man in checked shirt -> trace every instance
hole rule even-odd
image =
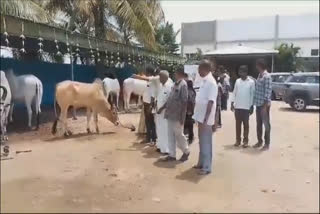
[[[256,108],[257,135],[258,143],[253,146],[254,148],[258,148],[262,146],[263,142],[262,137],[262,125],[265,129],[265,135],[264,137],[265,143],[262,150],[268,150],[270,143],[270,133],[271,129],[270,120],[270,115],[271,97],[272,91],[271,84],[272,80],[270,75],[267,71],[267,67],[266,63],[264,59],[258,59],[256,62],[256,67],[259,72],[259,75],[256,82],[254,101]]]

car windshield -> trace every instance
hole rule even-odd
[[[294,83],[304,83],[306,80],[306,76],[290,76],[292,77],[288,78],[287,82]]]
[[[273,75],[272,78],[272,82],[283,83],[291,76],[289,75]]]

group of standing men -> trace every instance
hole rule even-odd
[[[138,79],[148,81],[147,89],[143,97],[143,109],[147,134],[145,142],[156,145],[157,151],[167,156],[161,158],[162,161],[176,161],[176,147],[178,147],[183,153],[179,161],[187,161],[190,154],[189,146],[193,140],[193,125],[194,121],[198,124],[199,152],[199,156],[198,163],[193,167],[199,170],[199,175],[204,175],[209,174],[212,170],[212,154],[213,134],[218,126],[216,116],[217,109],[218,85],[212,73],[211,61],[206,60],[201,60],[198,71],[201,78],[201,82],[199,86],[199,91],[196,93],[193,87],[192,81],[188,79],[184,71],[183,67],[179,67],[175,73],[175,83],[170,79],[168,71],[164,70],[155,71],[152,67],[146,67],[146,76],[134,75],[132,77]],[[269,148],[270,138],[270,124],[269,119],[270,101],[271,91],[269,97],[269,78],[264,61],[258,59],[257,68],[260,72],[256,83],[247,77],[248,69],[246,66],[241,66],[239,72],[240,78],[236,82],[232,98],[232,104],[231,109],[235,111],[236,125],[236,142],[235,146],[240,146],[241,142],[241,124],[244,123],[244,131],[243,146],[248,147],[249,120],[249,116],[253,111],[253,105],[256,104],[257,120],[258,143],[253,147],[258,147],[262,146],[262,123],[265,127],[265,144],[264,149]],[[188,133],[188,139],[186,138],[185,133]]]
[[[271,87],[272,80],[270,75],[267,71],[267,65],[264,59],[258,59],[256,63],[256,68],[259,73],[257,80],[253,80],[252,78],[248,77],[248,67],[245,65],[240,66],[239,70],[239,74],[240,78],[236,80],[235,86],[234,87],[231,105],[231,110],[235,112],[236,126],[236,141],[235,146],[241,146],[241,129],[242,123],[244,128],[243,139],[242,143],[244,148],[248,147],[249,137],[248,139],[249,129],[249,117],[253,112],[254,105],[256,109],[257,136],[258,142],[252,147],[258,148],[263,145],[262,131],[263,125],[265,129],[264,143],[263,150],[268,150],[270,143],[270,134],[271,130],[270,119],[270,111],[271,103],[272,85]]]

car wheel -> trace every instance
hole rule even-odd
[[[272,91],[271,98],[271,100],[276,100],[276,96],[274,92],[275,91]]]
[[[306,99],[302,97],[295,97],[292,104],[293,108],[297,111],[301,111],[305,110],[307,105],[306,103]]]

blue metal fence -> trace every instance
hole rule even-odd
[[[71,79],[71,64],[61,64],[49,63],[38,61],[21,61],[13,59],[7,58],[1,58],[1,70],[7,71],[5,70],[12,68],[16,75],[33,74],[41,80],[43,84],[43,96],[42,103],[45,105],[52,105],[54,98],[54,90],[57,83],[62,81]],[[86,82],[92,82],[96,77],[96,71],[95,66],[79,65],[74,65],[74,77],[75,81]]]
[[[0,69],[4,71],[11,68],[16,75],[33,74],[41,80],[43,84],[43,90],[44,92],[42,102],[43,105],[53,105],[54,97],[54,93],[55,85],[60,82],[66,80],[71,80],[71,64],[62,64],[50,63],[39,61],[22,61],[10,58],[0,58],[1,65]],[[74,65],[74,80],[76,81],[89,83],[94,81],[94,79],[98,76],[97,74],[98,66],[80,65]],[[127,78],[131,76],[135,71],[133,67],[115,68],[110,68],[106,69],[102,67],[98,69],[102,69],[106,72],[114,73],[116,78],[119,80],[120,84]]]

